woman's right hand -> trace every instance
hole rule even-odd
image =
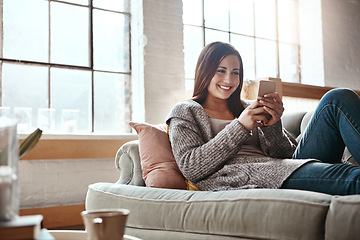
[[[250,131],[256,127],[260,127],[265,125],[262,123],[266,123],[271,117],[271,115],[267,112],[266,112],[262,106],[258,101],[254,101],[254,102],[244,109],[240,116],[238,117],[238,121],[248,130]]]

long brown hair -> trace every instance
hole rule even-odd
[[[231,45],[227,43],[219,42],[213,42],[205,46],[199,56],[195,71],[195,75],[194,88],[192,100],[193,100],[201,104],[205,101],[208,93],[207,89],[210,83],[216,72],[219,65],[224,58],[229,55],[234,55],[238,58],[240,63],[239,78],[240,83],[238,87],[235,91],[227,100],[227,104],[229,109],[235,118],[239,116],[243,109],[243,105],[241,104],[240,95],[243,82],[243,68],[242,59],[238,51]]]

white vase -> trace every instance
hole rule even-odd
[[[16,121],[6,118],[1,117],[0,120],[0,221],[5,221],[10,220],[18,216],[19,208],[18,178],[19,151],[18,150],[17,127]]]

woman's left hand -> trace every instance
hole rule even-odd
[[[270,126],[278,122],[280,119],[284,111],[283,103],[278,93],[269,93],[265,95],[263,96],[265,97],[258,97],[257,101],[258,101],[261,106],[271,117],[269,118],[267,122],[263,122],[264,126]]]

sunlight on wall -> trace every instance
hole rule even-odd
[[[326,86],[324,76],[324,63],[322,25],[322,17],[321,0],[314,0],[310,1],[306,0],[299,0],[299,38],[301,49],[300,47],[301,77],[301,83],[306,84],[320,86]]]
[[[313,99],[298,98],[292,97],[283,97],[283,102],[285,110],[284,113],[286,114],[294,112],[307,112],[315,109],[319,102],[319,100]]]

